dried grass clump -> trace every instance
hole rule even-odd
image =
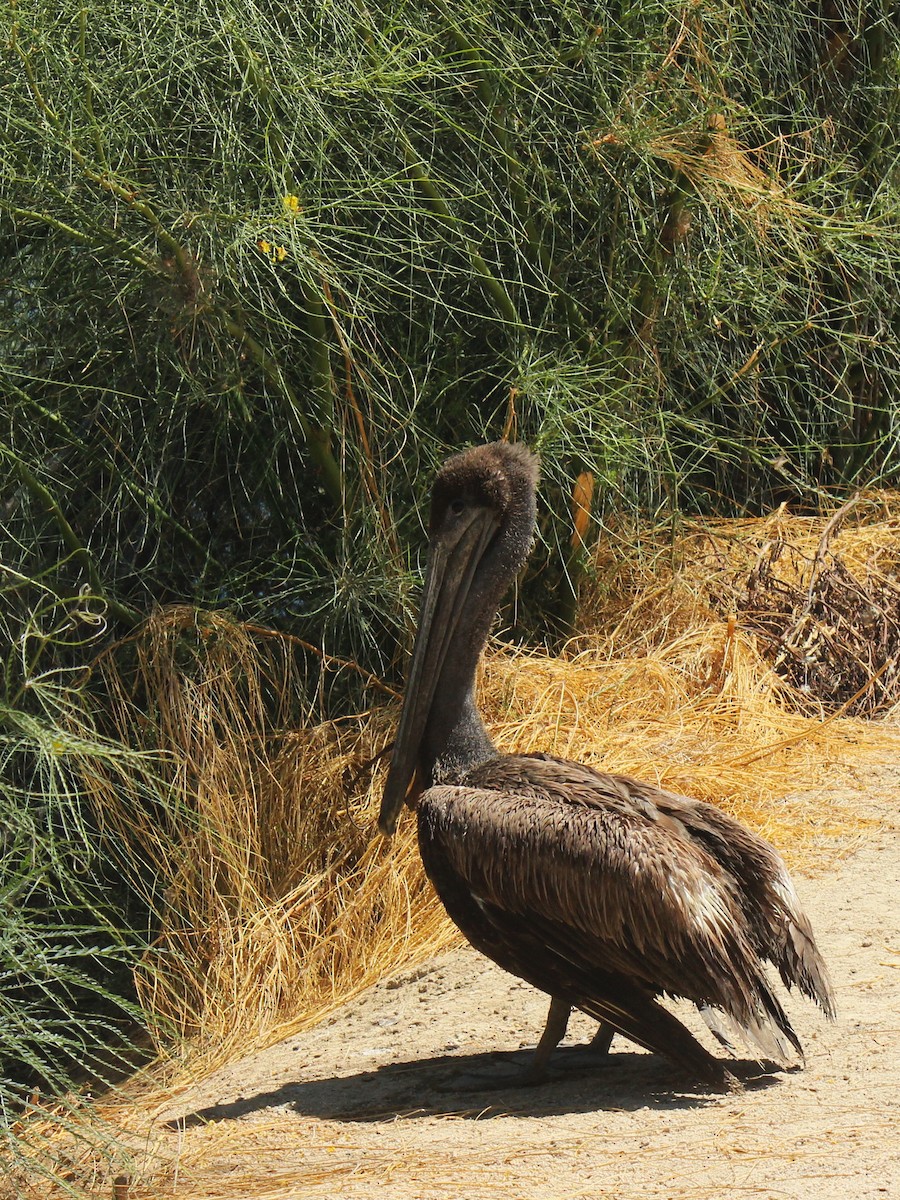
[[[796,199],[789,188],[780,181],[776,169],[768,164],[773,149],[785,149],[784,139],[775,138],[773,146],[752,150],[738,142],[728,129],[725,117],[720,113],[712,113],[708,119],[706,130],[702,133],[683,130],[657,136],[649,141],[647,148],[655,157],[667,162],[690,183],[698,195],[710,204],[721,204],[749,222],[757,233],[764,235],[774,218],[785,224],[807,222],[815,219],[815,213]]]
[[[874,492],[855,499],[829,516],[800,517],[782,507],[765,518],[715,521],[688,526],[673,538],[669,529],[658,529],[633,540],[637,553],[622,552],[630,537],[629,530],[613,531],[600,542],[594,558],[592,577],[585,589],[579,628],[627,653],[665,645],[686,630],[738,617],[746,631],[756,633],[763,654],[790,686],[780,699],[809,715],[835,711],[868,716],[890,712],[900,701],[900,581],[900,496],[892,492]]]
[[[852,571],[834,546],[842,527],[859,503],[857,498],[836,512],[826,524],[812,559],[781,539],[766,546],[749,579],[740,607],[743,620],[758,631],[765,651],[777,671],[805,695],[813,695],[829,708],[870,717],[891,712],[900,706],[900,582],[897,571],[900,554],[900,518],[884,520],[878,530],[886,540],[856,537],[849,540],[864,544],[868,551],[865,561]]]
[[[121,654],[103,663],[117,731],[124,741],[163,755],[171,797],[154,812],[124,807],[110,780],[90,781],[103,818],[133,850],[137,870],[149,871],[160,928],[137,980],[141,1000],[163,1045],[173,1030],[190,1038],[190,1070],[196,1072],[287,1035],[411,958],[428,956],[452,938],[441,909],[427,888],[414,853],[414,831],[408,823],[393,846],[373,836],[372,812],[382,773],[359,771],[388,741],[392,715],[380,708],[344,722],[329,722],[297,730],[291,639],[256,634],[225,616],[175,608],[152,618],[132,644],[135,659],[123,674]]]

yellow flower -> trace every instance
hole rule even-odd
[[[288,194],[283,197],[283,203],[286,210],[293,215],[297,215],[300,210],[300,205],[298,197],[292,194]]]
[[[273,245],[270,241],[263,239],[257,240],[257,246],[261,253],[265,254],[272,262],[282,262],[286,259],[288,252],[284,246],[278,245]]]

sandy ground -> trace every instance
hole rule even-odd
[[[794,874],[833,974],[840,1016],[832,1026],[803,999],[791,997],[788,1005],[808,1055],[804,1068],[764,1073],[752,1062],[736,1064],[746,1088],[730,1095],[699,1091],[681,1071],[617,1038],[604,1066],[590,1068],[576,1050],[559,1050],[553,1080],[538,1088],[473,1091],[467,1072],[498,1072],[523,1063],[543,1026],[546,999],[467,949],[456,950],[355,1000],[325,1024],[229,1067],[183,1093],[159,1115],[164,1143],[180,1164],[167,1195],[236,1197],[247,1195],[417,1198],[536,1197],[548,1200],[588,1197],[652,1200],[750,1197],[861,1200],[900,1196],[900,841],[897,830],[900,772],[885,767],[856,801],[880,821],[834,869],[814,879]],[[595,1027],[581,1015],[573,1019],[567,1044],[585,1041]],[[692,1029],[704,1029],[691,1012],[685,1014]]]

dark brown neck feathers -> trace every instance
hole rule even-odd
[[[449,459],[435,483],[435,497],[452,482],[454,469],[465,466],[467,476],[479,470],[482,474],[474,483],[487,497],[496,492],[504,508],[501,526],[478,565],[445,662],[426,730],[422,750],[422,765],[431,782],[456,782],[474,767],[497,756],[497,751],[485,728],[475,701],[475,683],[477,668],[498,609],[504,597],[527,558],[534,534],[538,461],[524,446],[496,443]]]

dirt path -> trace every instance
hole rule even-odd
[[[795,877],[832,971],[839,1008],[838,1022],[829,1026],[809,1003],[792,997],[788,1006],[807,1051],[806,1068],[759,1077],[751,1063],[737,1066],[747,1085],[743,1092],[724,1095],[696,1092],[680,1071],[616,1038],[608,1065],[591,1071],[562,1051],[555,1080],[540,1088],[474,1093],[459,1082],[460,1073],[524,1060],[545,1019],[545,999],[467,949],[453,952],[398,981],[378,986],[342,1010],[332,1021],[222,1071],[184,1094],[160,1116],[170,1148],[178,1147],[182,1161],[174,1195],[237,1196],[263,1188],[266,1196],[388,1197],[392,1200],[484,1197],[562,1200],[577,1197],[658,1200],[749,1197],[836,1200],[900,1197],[900,838],[895,831],[900,808],[900,773],[884,768],[859,802],[883,820],[836,869],[818,878]],[[582,1041],[594,1031],[587,1018],[573,1019],[569,1041]]]

